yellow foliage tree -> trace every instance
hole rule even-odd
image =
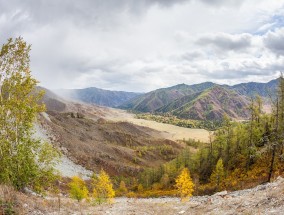
[[[187,200],[191,197],[194,190],[194,185],[190,176],[190,173],[188,169],[186,168],[184,168],[181,172],[179,176],[176,178],[175,182],[176,182],[175,186],[180,197],[182,201],[186,201]]]
[[[103,170],[101,170],[99,176],[97,177],[93,177],[93,182],[94,186],[93,193],[93,197],[97,199],[97,201],[102,202],[106,201],[111,202],[112,200],[115,196],[115,192],[113,188],[113,185],[107,173]]]
[[[68,185],[70,189],[69,191],[71,198],[73,198],[77,200],[78,202],[85,198],[89,198],[88,197],[89,192],[87,188],[84,180],[77,176],[73,176],[75,177],[72,177],[72,180]]]

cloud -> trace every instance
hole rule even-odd
[[[274,53],[278,55],[284,55],[284,42],[283,44],[284,38],[284,28],[279,28],[274,31],[270,31],[265,35],[263,39],[264,41],[265,46]]]
[[[124,12],[128,13],[139,14],[147,10],[150,6],[157,5],[163,7],[170,7],[175,4],[185,2],[189,0],[138,0],[140,1],[132,0],[123,0],[119,1],[115,0],[84,0],[79,2],[76,0],[47,0],[28,0],[24,1],[18,0],[12,0],[8,1],[0,0],[0,13],[13,13],[17,12],[17,15],[20,16],[24,14],[28,16],[29,19],[40,24],[56,22],[62,20],[70,20],[78,24],[97,23],[108,21],[112,17]]]
[[[231,34],[223,33],[219,33],[217,34],[216,34],[204,36],[198,39],[197,43],[202,46],[205,46],[210,45],[222,51],[238,51],[245,50],[250,47],[251,47],[252,39],[252,35],[246,33],[233,35]]]
[[[282,68],[283,58],[283,51],[280,42],[283,36],[281,28],[284,0],[243,0],[239,1],[227,0],[116,0],[85,0],[81,1],[71,0],[8,0],[0,0],[0,26],[1,32],[0,39],[3,44],[8,37],[23,36],[26,41],[32,44],[31,59],[32,74],[47,88],[73,88],[96,87],[113,90],[141,91],[143,92],[182,83],[192,84],[204,81],[213,81],[227,83],[237,83],[241,81],[261,80],[265,76],[269,80],[268,75],[273,78]]]
[[[217,6],[225,6],[223,5],[228,6],[228,5],[231,6],[239,6],[245,1],[243,0],[237,0],[239,1],[231,0],[200,0],[203,2],[210,5]]]

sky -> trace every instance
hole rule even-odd
[[[50,89],[98,87],[103,89],[139,92],[146,92],[159,88],[167,87],[182,83],[193,84],[209,81],[221,84],[234,84],[253,81],[260,82],[266,82],[279,76],[280,72],[284,70],[284,0],[79,0],[0,0],[0,43],[5,44],[8,38],[21,36],[32,46],[31,55],[31,68],[33,76],[40,81],[40,85]]]

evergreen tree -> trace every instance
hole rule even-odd
[[[222,159],[220,158],[217,163],[215,169],[211,175],[210,178],[211,183],[212,183],[217,186],[217,190],[221,189],[220,188],[220,185],[222,182],[225,176],[224,168]]]
[[[284,80],[282,72],[279,78],[279,81],[277,93],[277,97],[274,106],[274,116],[275,120],[270,140],[270,144],[269,145],[271,149],[271,157],[268,176],[268,180],[266,181],[270,182],[271,180],[274,169],[274,167],[275,161],[278,157],[281,163],[281,157],[283,161],[284,153],[283,155],[284,139]]]

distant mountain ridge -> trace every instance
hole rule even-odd
[[[198,84],[189,85],[185,84],[179,84],[171,87],[158,89],[144,94],[131,92],[105,90],[94,87],[82,89],[58,90],[56,92],[59,96],[77,101],[104,106],[121,108],[138,112],[163,113],[169,113],[175,115],[180,118],[190,119],[215,120],[222,118],[225,113],[231,117],[238,119],[247,118],[248,114],[247,106],[249,98],[258,94],[267,101],[270,95],[275,92],[278,82],[278,78],[265,83],[259,83],[255,82],[243,83],[231,86],[227,85],[220,85],[210,82],[206,82]]]
[[[128,92],[120,91],[113,91],[101,89],[94,87],[89,87],[91,88],[79,89],[68,89],[56,90],[57,94],[68,99],[71,99],[77,101],[104,106],[111,107],[116,107],[122,104],[139,95],[141,95],[141,93]]]
[[[191,85],[181,84],[172,87],[159,89],[139,96],[119,106],[120,108],[127,109],[139,112],[166,113],[170,113],[180,118],[190,119],[213,120],[220,120],[225,113],[230,117],[238,119],[247,118],[249,113],[247,107],[249,98],[258,95],[266,99],[275,92],[278,82],[278,78],[267,83],[257,83],[255,82],[243,83],[231,86],[227,85],[220,85],[209,82]]]
[[[228,86],[228,88],[234,90],[240,94],[241,95],[250,96],[248,97],[255,96],[256,94],[262,97],[266,98],[273,95],[269,95],[274,93],[278,85],[278,83],[279,79],[275,79],[265,83],[259,83],[255,82],[243,83],[232,86]]]
[[[181,98],[185,96],[205,90],[215,85],[214,83],[210,82],[206,82],[204,83],[192,85],[181,84],[171,87],[167,88],[163,88],[144,94],[133,99],[118,107],[125,109],[129,109],[141,112],[153,112],[177,99]]]
[[[249,113],[247,108],[249,102],[243,97],[234,91],[225,88],[217,85],[216,85],[204,91],[185,96],[172,102],[165,106],[157,110],[156,112],[169,113],[184,119],[207,120],[218,120],[222,119],[225,114],[232,118],[238,119],[239,118],[249,118]]]

